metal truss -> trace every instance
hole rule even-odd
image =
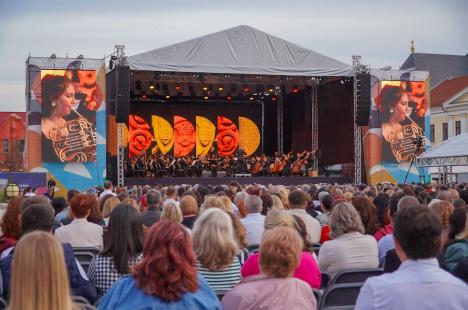
[[[427,158],[419,158],[415,161],[417,166],[426,167],[434,167],[455,166],[468,166],[468,156],[458,156],[454,157],[449,157]]]

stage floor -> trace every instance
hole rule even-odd
[[[231,181],[236,180],[241,184],[284,185],[316,184],[321,183],[336,184],[352,183],[352,179],[349,177],[236,177],[168,177],[159,178],[141,177],[131,177],[129,178],[125,178],[125,185],[151,185],[149,186],[160,185],[164,186],[188,184],[192,185],[196,184],[205,185],[212,185],[229,184]]]

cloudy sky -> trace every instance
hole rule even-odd
[[[468,0],[421,0],[417,1],[399,0],[379,1],[371,0],[353,1],[337,0],[327,1],[305,0],[292,1],[260,0],[212,1],[202,0],[142,1],[102,0],[98,1],[28,0],[14,1],[0,0],[0,111],[25,111],[25,61],[28,56],[48,56],[54,52],[59,57],[75,57],[80,54],[92,58],[100,58],[111,53],[115,44],[125,44],[127,55],[131,55],[239,25],[248,25],[349,64],[353,54],[361,55],[364,63],[376,68],[391,66],[396,70],[410,54],[410,40],[416,41],[416,52],[464,55],[468,53],[467,18]]]

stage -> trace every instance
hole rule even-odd
[[[314,184],[325,183],[332,184],[339,183],[337,184],[352,183],[352,177],[236,177],[164,177],[160,178],[142,177],[131,177],[129,178],[125,178],[125,183],[127,186],[132,185],[148,185],[152,186],[159,185],[163,186],[188,184],[192,185],[196,184],[203,185],[215,185],[228,184],[232,181],[235,180],[242,184],[259,184],[266,185],[270,184],[275,185],[286,185],[284,186],[307,184]]]

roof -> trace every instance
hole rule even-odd
[[[4,124],[3,123],[11,116],[15,116],[18,117],[22,119],[25,124],[26,122],[26,112],[0,112],[0,126]]]
[[[438,85],[440,83],[448,78],[468,75],[468,55],[453,55],[439,54],[417,53],[411,53],[399,69],[403,70],[408,69],[429,71],[431,82],[431,89]]]
[[[417,160],[417,166],[441,166],[450,165],[454,166],[467,165],[468,167],[468,133],[454,136],[434,146],[427,151],[420,155]]]
[[[127,60],[132,70],[210,73],[280,75],[325,76],[346,76],[352,74],[352,66],[313,51],[307,49],[251,27],[242,25],[179,43],[156,49],[128,57]]]
[[[466,88],[468,88],[468,75],[465,76],[448,79],[444,81],[431,90],[431,107],[435,107],[440,106],[449,99],[453,97]]]

